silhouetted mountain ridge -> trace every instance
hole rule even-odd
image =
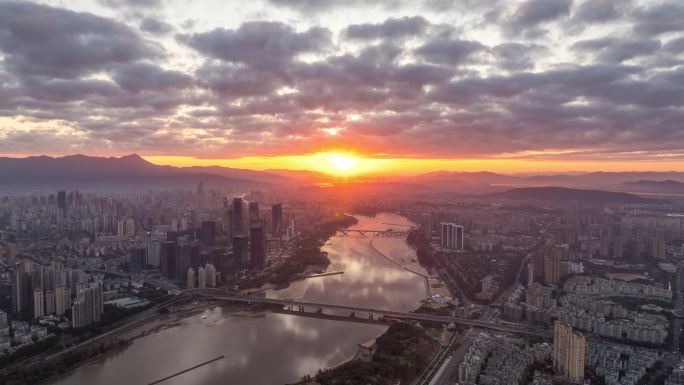
[[[511,189],[506,191],[489,194],[488,196],[497,198],[528,201],[530,200],[564,202],[578,202],[598,204],[612,203],[627,204],[661,203],[664,201],[655,199],[645,198],[632,194],[627,193],[598,190],[591,190],[575,189],[560,187],[525,187]]]
[[[136,154],[119,157],[95,157],[78,154],[61,157],[38,156],[23,158],[14,158],[0,157],[0,185],[2,189],[43,188],[119,189],[146,188],[186,188],[196,186],[200,181],[209,187],[214,186],[241,188],[263,188],[269,185],[263,180],[259,181],[245,178],[231,177],[225,168],[223,175],[196,169],[191,170],[168,166],[163,166],[152,164]],[[250,175],[258,175],[257,170]]]

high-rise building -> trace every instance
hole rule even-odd
[[[56,286],[55,291],[55,312],[57,316],[61,316],[65,314],[70,305],[68,302],[70,298],[70,294],[67,292],[70,290],[61,284]]]
[[[34,291],[33,300],[34,304],[33,309],[34,307],[34,318],[37,319],[45,316],[44,297],[43,290],[40,288],[35,288]]]
[[[175,279],[176,269],[176,262],[177,246],[176,242],[170,241],[165,242],[161,243],[160,253],[161,265],[161,271],[164,276],[171,279]]]
[[[195,271],[191,268],[189,268],[187,272],[187,279],[186,286],[189,290],[190,289],[195,287]]]
[[[552,252],[544,255],[544,283],[549,284],[557,284],[560,279],[560,270],[561,272],[560,263],[560,257],[559,253]]]
[[[238,197],[233,199],[233,231],[234,229],[233,235],[234,235],[244,232],[243,219],[243,203],[242,198]]]
[[[213,221],[203,221],[201,225],[200,234],[200,241],[203,246],[210,247],[215,245],[216,239],[216,223]]]
[[[271,214],[272,222],[271,220],[272,227],[271,231],[273,236],[279,236],[282,232],[283,219],[282,204],[274,204],[271,210]]]
[[[91,325],[92,323],[101,321],[101,316],[104,310],[103,297],[103,289],[102,282],[99,281],[86,287],[84,283],[78,283],[77,299],[72,306],[72,327],[77,328]]]
[[[151,241],[147,243],[147,264],[148,264],[154,267],[160,267],[160,255],[161,243],[158,241]]]
[[[203,266],[198,269],[198,288],[202,288],[202,289],[207,287],[206,276],[206,272]]]
[[[45,314],[47,315],[56,313],[55,294],[52,290],[46,290],[45,293]]]
[[[249,218],[249,222],[250,226],[256,223],[260,220],[259,215],[259,207],[258,202],[254,201],[250,202],[249,201],[248,210]]]
[[[63,214],[66,210],[67,205],[66,204],[66,191],[58,191],[57,196],[57,204],[58,208]]]
[[[532,263],[528,263],[527,266],[527,286],[528,288],[533,284],[534,280],[534,264]]]
[[[463,251],[464,247],[464,227],[453,223],[449,223],[441,222],[441,247],[444,249]]]
[[[216,287],[217,280],[216,279],[217,273],[216,269],[213,264],[206,264],[205,269],[204,268],[206,277],[205,278],[206,286],[209,287]]]
[[[71,308],[71,312],[72,328],[79,328],[84,327],[88,325],[86,322],[85,317],[84,305],[81,301],[76,301]]]
[[[557,320],[554,323],[554,342],[553,361],[555,370],[557,374],[567,379],[576,383],[582,383],[584,379],[585,358],[586,350],[586,339],[582,333],[573,330],[569,324]]]
[[[141,272],[144,268],[146,264],[145,261],[145,248],[134,248],[129,251],[129,267],[131,272]]]
[[[243,269],[247,267],[249,262],[249,241],[247,235],[234,235],[232,243],[233,256],[235,261],[235,266],[239,269]]]
[[[265,261],[265,241],[263,229],[260,225],[253,225],[250,230],[250,269],[263,269]]]

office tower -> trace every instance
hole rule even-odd
[[[532,284],[534,281],[534,264],[532,263],[528,263],[527,266],[527,287],[529,288]]]
[[[557,284],[560,279],[560,257],[559,253],[552,252],[544,255],[544,283],[549,284]]]
[[[160,253],[161,263],[161,271],[164,276],[171,279],[175,279],[176,267],[176,252],[177,246],[176,242],[170,241],[165,242],[161,243]]]
[[[463,226],[452,223],[441,222],[441,247],[444,249],[463,251],[464,247],[464,230]]]
[[[13,307],[15,312],[18,313],[32,309],[33,305],[33,290],[31,274],[25,271],[23,267],[19,264],[15,265],[15,270],[13,290]]]
[[[225,231],[225,235],[228,239],[232,239],[233,234],[235,233],[234,224],[234,218],[233,209],[231,205],[226,211],[226,216],[224,220],[225,225],[224,226]]]
[[[250,269],[263,269],[265,261],[265,242],[263,228],[259,225],[253,225],[250,230]]]
[[[210,247],[215,245],[216,235],[216,223],[213,221],[204,221],[201,223],[200,236],[200,241],[203,246]]]
[[[34,311],[34,318],[37,319],[45,316],[45,312],[43,292],[42,288],[35,288],[33,296],[34,307],[33,305]]]
[[[56,310],[55,299],[55,293],[51,290],[46,290],[45,293],[45,314],[47,315],[51,314],[55,314]]]
[[[248,214],[249,220],[248,222],[250,225],[255,223],[259,221],[259,207],[258,202],[253,201],[255,202],[249,202],[248,207]]]
[[[187,271],[187,277],[186,286],[189,290],[190,289],[195,287],[195,271],[191,268],[190,267]]]
[[[198,269],[198,288],[200,288],[202,289],[207,287],[206,282],[206,272],[203,266]]]
[[[129,251],[129,268],[131,272],[140,272],[144,269],[145,265],[145,249],[141,248],[134,248]]]
[[[216,287],[216,282],[217,284],[216,277],[217,273],[216,269],[213,264],[207,264],[205,267],[205,282],[207,287]]]
[[[152,266],[156,268],[160,266],[160,255],[161,243],[158,241],[152,241],[147,243],[147,264]]]
[[[296,224],[296,220],[297,219],[293,218],[290,225],[287,229],[287,235],[288,239],[292,239],[296,237],[297,237],[298,233]]]
[[[243,203],[242,198],[233,198],[233,231],[234,229],[233,235],[241,233],[244,231],[243,222]]]
[[[58,191],[57,196],[57,205],[59,210],[63,212],[65,212],[67,207],[66,202],[66,192],[64,191]]]
[[[586,340],[583,334],[573,330],[569,324],[556,320],[554,323],[554,342],[553,361],[555,370],[558,375],[577,383],[581,383],[584,379],[585,356],[586,350]]]
[[[272,224],[271,222],[272,227],[271,231],[273,236],[280,236],[282,231],[283,219],[282,204],[273,204],[271,211]]]
[[[235,260],[235,264],[238,269],[242,269],[248,266],[249,258],[249,241],[247,235],[234,235],[232,245],[233,255]]]

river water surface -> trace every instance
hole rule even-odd
[[[386,330],[386,326],[320,319],[283,314],[269,313],[260,318],[234,316],[219,307],[186,318],[178,325],[137,339],[122,352],[112,354],[80,368],[52,384],[58,385],[77,384],[132,385],[149,383],[221,355],[225,358],[163,382],[162,385],[206,384],[211,385],[235,384],[270,385],[297,381],[305,374],[314,374],[318,369],[336,366],[354,356],[358,344],[374,339]],[[288,288],[267,293],[268,297],[294,299],[335,304],[408,311],[418,307],[418,302],[426,296],[424,278],[399,267],[376,253],[370,246],[371,239],[375,248],[393,260],[418,273],[425,274],[425,270],[415,262],[415,253],[403,238],[365,238],[354,235],[349,237],[333,236],[323,248],[332,262],[327,271],[344,271],[344,274],[313,278],[292,283]],[[402,229],[401,225],[412,225],[406,218],[392,214],[380,214],[375,217],[357,216],[358,222],[352,229]]]

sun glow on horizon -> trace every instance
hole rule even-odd
[[[270,156],[247,156],[235,158],[219,158],[207,159],[188,156],[167,156],[159,155],[142,157],[154,164],[182,167],[197,166],[217,166],[256,170],[293,170],[318,172],[329,176],[349,178],[368,176],[384,176],[413,175],[434,171],[464,171],[468,172],[487,171],[512,174],[519,173],[614,171],[667,171],[684,169],[684,162],[677,160],[670,161],[630,162],[615,160],[597,160],[530,159],[518,158],[450,159],[393,157],[388,154],[367,155],[351,152],[332,150],[306,154]]]
[[[344,154],[328,154],[328,160],[337,172],[340,172],[346,174],[350,172],[358,163],[358,159],[350,155]]]

